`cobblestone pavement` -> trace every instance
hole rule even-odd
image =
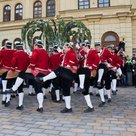
[[[60,113],[60,111],[64,106],[63,102],[59,104],[58,103],[54,103],[49,99],[51,99],[49,94],[47,94],[47,98],[44,102],[44,113],[41,114],[36,111],[37,107],[37,103],[36,96],[31,96],[25,95],[24,104],[24,111],[16,111],[17,102],[17,98],[12,99],[10,107],[5,107],[0,104],[0,136],[136,136],[136,88],[132,87],[127,88],[119,88],[118,94],[116,96],[112,96],[112,103],[106,104],[103,108],[99,108],[98,105],[101,101],[95,96],[91,96],[95,110],[93,113],[83,113],[83,111],[86,107],[85,101],[82,95],[76,94],[72,94],[72,103],[73,113],[65,114]]]

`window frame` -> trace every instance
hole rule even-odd
[[[105,2],[105,0],[101,0],[104,2],[100,3],[100,0],[98,0],[97,3],[98,8],[109,7],[110,7],[110,0],[107,1],[109,2]],[[103,5],[105,4],[108,3],[108,6]],[[100,4],[102,5],[104,6],[100,6]]]
[[[15,18],[14,16],[15,20],[22,20],[23,19],[23,5],[21,3],[17,3],[15,6]],[[22,16],[20,17],[21,18],[17,17],[17,15],[16,11],[19,11],[19,13],[22,13]],[[17,6],[20,6],[21,4],[22,8],[19,7],[17,10]],[[20,12],[21,10],[22,12]]]
[[[46,17],[54,17],[56,13],[56,4],[55,0],[47,0],[46,5]],[[50,4],[51,7],[55,6],[53,7],[55,8],[48,9],[49,3],[49,2],[53,1],[54,1],[54,5]],[[52,9],[52,12],[47,12],[50,10],[51,11]]]
[[[42,2],[39,0],[38,0],[34,2],[33,7],[33,16],[34,20],[36,18],[42,18]],[[37,4],[35,3],[41,3],[40,7],[38,4],[38,6],[34,6]],[[37,8],[37,10],[34,9]],[[41,13],[39,13],[40,10]],[[41,11],[40,9],[41,7]],[[36,13],[35,14],[35,12],[36,12]]]
[[[11,6],[9,5],[5,5],[3,8],[3,22],[7,22],[11,21],[11,10]],[[9,7],[10,9],[9,12],[7,9],[7,11],[4,10],[6,10],[6,7]],[[9,13],[7,13],[7,12],[8,11]],[[6,11],[6,14],[5,13]]]
[[[90,0],[85,1],[82,1],[78,0],[78,9],[89,9],[90,7]],[[80,2],[87,2],[88,1],[88,7],[86,8],[83,6],[87,6],[85,5],[80,5]],[[80,6],[82,6],[84,8],[80,8]]]

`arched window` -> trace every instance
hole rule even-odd
[[[4,22],[9,21],[10,21],[11,17],[11,7],[8,5],[6,5],[3,10],[3,20]]]
[[[107,31],[109,32],[104,33],[101,39],[102,45],[104,47],[109,46],[107,45],[114,44],[116,46],[120,45],[119,44],[119,38],[118,34],[112,31]]]
[[[78,0],[78,9],[85,9],[90,8],[90,0]]]
[[[109,7],[110,5],[110,0],[98,0],[98,7]]]
[[[23,16],[23,8],[22,4],[18,3],[17,5],[16,3],[15,10],[15,20],[22,20]]]
[[[42,3],[40,1],[36,1],[34,4],[33,9],[33,18],[41,18],[42,16]]]
[[[49,17],[55,16],[55,0],[48,0],[46,4],[46,16]]]

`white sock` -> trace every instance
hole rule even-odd
[[[23,105],[24,93],[18,93],[19,97],[19,106]]]
[[[29,92],[27,93],[32,94],[33,90],[33,86],[31,85],[29,85],[29,91],[28,89]]]
[[[117,72],[119,75],[120,77],[122,75],[122,71],[120,67],[119,69],[118,67]]]
[[[96,90],[96,94],[99,94],[99,90],[96,88],[95,92]]]
[[[78,83],[76,83],[74,84],[74,88],[73,92],[76,92],[77,91]]]
[[[23,79],[19,77],[17,77],[17,78],[14,85],[13,84],[12,90],[15,91],[19,88],[22,83],[23,83],[24,79]]]
[[[82,90],[84,88],[85,76],[86,75],[82,74],[80,75],[79,76],[79,80],[80,84],[79,86]]]
[[[60,90],[55,90],[56,98],[57,101],[61,100],[60,99]]]
[[[72,108],[71,107],[71,96],[65,96],[64,98],[67,110],[68,109]]]
[[[98,72],[98,78],[97,82],[101,82],[102,77],[104,72],[104,69],[99,69]]]
[[[49,88],[49,92],[51,92],[53,86],[51,82],[51,84]]]
[[[88,107],[93,108],[93,106],[91,100],[90,95],[85,95],[84,97],[88,106]]]
[[[90,86],[89,89],[89,93],[93,93],[93,86]]]
[[[104,95],[109,95],[106,93],[108,93],[106,89],[104,89]]]
[[[100,97],[102,102],[105,102],[104,94],[104,90],[103,89],[99,89],[99,91]]]
[[[43,78],[44,83],[45,81],[53,79],[57,77],[55,73],[53,72],[51,72],[51,73],[44,77]]]
[[[43,94],[44,96],[46,93],[46,89],[44,88],[42,88]]]
[[[43,99],[44,101],[43,97],[43,93],[38,93],[37,95],[38,105],[39,103],[39,108],[43,108]]]
[[[116,91],[116,89],[117,79],[112,79],[112,90],[115,91]]]
[[[111,99],[111,90],[109,90],[111,89],[107,90],[108,99]]]
[[[10,101],[11,95],[12,94],[7,94],[6,96],[7,100],[6,98],[6,103]]]
[[[2,80],[2,86],[3,92],[5,92],[7,85],[7,80]],[[2,96],[2,101],[5,101],[6,99],[6,95],[4,93]]]

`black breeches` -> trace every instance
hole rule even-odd
[[[84,87],[85,91],[81,93],[83,93],[83,95],[88,95],[89,94],[90,80],[90,69],[86,68],[79,68],[77,71],[77,77],[79,78],[79,75],[83,75],[81,74],[85,75]],[[77,80],[79,81],[79,79]]]
[[[65,96],[70,96],[70,88],[72,85],[72,81],[68,80],[64,78],[61,78],[60,85],[60,86],[62,89],[62,94]]]
[[[66,68],[62,67],[58,67],[58,68],[54,70],[54,71],[57,76],[57,77],[61,77],[67,80],[72,81],[75,79],[75,74],[70,70]]]
[[[1,76],[2,81],[3,80],[7,80],[6,79],[7,72],[4,72]]]
[[[52,82],[54,90],[60,90],[60,88],[61,78],[57,77],[56,78],[52,80]]]
[[[108,72],[106,73],[104,78],[105,84],[105,89],[107,90],[111,89],[111,75],[110,71],[106,71]]]

